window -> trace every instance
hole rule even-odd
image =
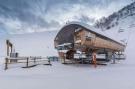
[[[86,32],[86,39],[90,39],[93,38],[93,33],[92,35],[89,31],[87,34]]]

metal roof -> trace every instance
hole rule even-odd
[[[111,37],[105,35],[103,31],[94,27],[89,25],[85,23],[73,21],[74,22],[70,22],[63,26],[63,27],[67,27],[65,26],[76,24],[74,25],[79,25],[94,33],[101,36],[113,41],[122,45],[124,45],[122,42]]]

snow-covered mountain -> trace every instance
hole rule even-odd
[[[119,40],[124,43],[127,44],[126,51],[125,51],[126,53],[128,62],[134,62],[133,58],[134,59],[135,58],[134,54],[135,48],[134,49],[135,42],[134,37],[135,39],[135,2],[131,3],[130,5],[126,6],[117,12],[114,13],[108,17],[105,17],[100,20],[96,23],[95,27],[103,31],[104,33],[105,34],[112,37],[113,38]]]
[[[98,22],[97,20],[96,27],[101,28],[103,29],[101,30],[108,30],[114,27],[119,25],[121,20],[126,19],[130,18],[128,17],[135,18],[135,2],[131,3],[130,5],[126,6],[117,12],[115,12],[112,14],[110,16],[101,18]]]
[[[55,35],[56,37],[57,31],[45,31],[47,32],[37,33],[30,33],[26,34],[10,35],[1,35],[0,38],[1,38],[0,41],[1,45],[0,46],[0,56],[5,56],[6,54],[6,45],[5,40],[8,39],[13,43],[16,51],[19,52],[20,57],[21,56],[48,56],[57,55],[57,53],[55,49],[54,48],[54,42],[53,42]]]
[[[128,42],[129,36],[130,36],[132,32],[131,29],[132,31],[135,27],[135,2],[131,3],[130,5],[126,6],[117,12],[115,12],[111,15],[108,17],[104,17],[98,21],[97,22],[95,25],[96,27],[103,30],[105,34],[110,35],[113,37],[115,37],[115,39],[118,39],[126,43]]]

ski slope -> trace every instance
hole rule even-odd
[[[134,78],[135,72],[135,53],[134,55],[135,50],[134,45],[135,47],[135,34],[134,17],[130,17],[123,19],[119,20],[119,25],[103,32],[105,35],[113,38],[118,40],[122,40],[125,39],[127,46],[125,52],[126,56],[127,56],[126,60],[117,61],[117,64],[113,64],[109,63],[108,64],[107,66],[101,66],[101,65],[96,68],[95,69],[92,65],[86,64],[76,64],[64,65],[59,62],[52,62],[52,66],[39,65],[35,67],[27,69],[20,68],[26,64],[10,65],[8,70],[5,71],[4,68],[3,58],[6,56],[6,51],[5,40],[10,38],[11,42],[15,45],[16,51],[20,53],[18,54],[21,56],[50,56],[57,55],[57,51],[54,49],[54,45],[53,40],[57,33],[57,31],[52,31],[48,32],[27,34],[17,35],[1,35],[0,38],[0,58],[1,56],[0,65],[0,88],[3,89],[135,89],[135,76]],[[120,28],[125,30],[123,32],[119,32]]]
[[[54,48],[54,37],[56,36],[57,32],[58,31],[45,31],[47,32],[39,33],[30,33],[26,34],[14,35],[5,35],[0,36],[1,37],[0,42],[1,43],[0,48],[1,49],[0,52],[0,56],[2,57],[4,56],[5,58],[6,54],[6,44],[5,40],[8,39],[13,43],[14,47],[16,52],[18,52],[20,56],[44,56],[42,57],[51,56],[55,56],[57,55],[57,51]]]
[[[37,66],[32,68],[26,69],[20,68],[23,66],[21,65],[10,65],[10,67],[8,70],[4,71],[4,64],[2,61],[0,64],[0,79],[1,89],[85,89],[115,89],[133,89],[135,88],[134,84],[135,80],[134,76],[135,74],[135,57],[134,53],[135,49],[134,47],[135,43],[135,30],[132,30],[132,34],[130,36],[126,50],[127,59],[122,61],[117,62],[117,64],[109,64],[106,66],[99,66],[95,69],[93,66],[88,64],[84,65],[80,64],[70,65],[64,65],[58,62],[52,62],[52,66],[48,66],[40,65]],[[57,55],[56,51],[53,47],[53,39],[55,36],[57,32],[45,32],[43,33],[26,34],[20,35],[2,36],[2,38],[0,41],[2,50],[0,51],[1,55],[1,56],[5,56],[5,51],[4,47],[5,43],[5,39],[10,38],[10,40],[14,43],[16,50],[17,51],[23,56],[35,55],[38,56]]]

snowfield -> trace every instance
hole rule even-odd
[[[0,55],[1,57],[6,55],[6,39],[8,39],[12,42],[15,47],[15,51],[19,53],[19,56],[41,56],[45,57],[48,56],[52,56],[57,55],[57,51],[54,48],[54,37],[56,36],[57,32],[58,31],[47,31],[45,32],[35,33],[29,34],[31,33],[26,34],[14,35],[10,35],[0,36],[1,39],[0,40],[1,45],[0,46]]]
[[[52,66],[43,65],[39,65],[35,67],[24,69],[20,67],[24,66],[20,64],[16,65],[10,65],[9,69],[5,71],[4,68],[4,64],[2,61],[3,58],[1,58],[0,67],[0,88],[3,89],[135,89],[135,84],[134,86],[135,80],[135,76],[134,78],[135,72],[135,57],[134,53],[135,49],[134,47],[135,43],[135,31],[133,30],[129,40],[128,45],[126,51],[127,58],[128,59],[117,62],[117,64],[110,64],[110,63],[106,66],[99,66],[95,69],[92,65],[86,64],[77,64],[73,65],[73,64],[66,65],[62,64],[59,62],[52,62]],[[16,50],[17,51],[23,56],[34,56],[32,55],[38,56],[57,55],[56,51],[53,47],[53,40],[57,32],[45,32],[43,33],[32,34],[18,35],[10,36],[11,41],[14,43]],[[6,52],[5,51],[5,39],[8,38],[7,35],[6,37],[2,37],[2,39],[0,39],[0,43],[3,44],[0,47],[0,51],[1,57],[4,57]]]
[[[92,89],[90,88],[97,89],[133,89],[135,88],[134,84],[135,80],[134,76],[135,72],[135,65],[131,64],[128,64],[124,61],[114,65],[112,64],[110,64],[106,66],[99,66],[95,69],[92,65],[83,65],[79,64],[73,65],[64,65],[60,63],[55,62],[51,63],[54,65],[50,66],[45,66],[41,65],[31,68],[27,69],[19,68],[21,67],[12,68],[8,70],[5,71],[2,69],[0,71],[0,78],[1,88],[4,89],[47,89]],[[0,67],[3,68],[3,65]]]

